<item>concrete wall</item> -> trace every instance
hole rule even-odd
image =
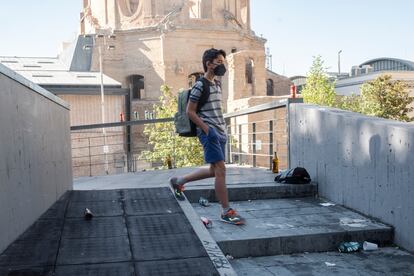
[[[291,166],[303,166],[308,170],[313,180],[317,181],[320,195],[331,200],[376,218],[395,227],[395,243],[409,250],[414,251],[414,159],[414,124],[403,123],[365,116],[345,111],[300,104],[291,105],[290,114],[290,148]]]
[[[0,64],[0,202],[0,253],[22,233],[66,191],[72,189],[71,147],[70,142],[69,119],[69,108],[66,103],[52,94],[28,81],[19,75]]]

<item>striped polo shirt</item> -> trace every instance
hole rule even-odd
[[[220,135],[226,135],[226,124],[223,116],[222,105],[222,93],[220,85],[218,81],[213,82],[215,83],[210,83],[210,95],[208,100],[198,113],[198,115],[207,125],[216,129]],[[190,93],[190,101],[195,103],[199,102],[203,88],[203,81],[197,81]]]

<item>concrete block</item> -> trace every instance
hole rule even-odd
[[[414,126],[410,124],[377,118],[335,109],[303,104],[296,104],[291,106],[290,115],[290,124],[291,134],[290,138],[291,152],[290,158],[292,167],[303,165],[307,168],[313,180],[317,181],[319,195],[392,225],[395,229],[395,237],[397,244],[410,250],[414,250],[414,237],[412,233],[413,225],[414,209],[412,205],[413,188],[414,183],[411,175],[414,170],[414,153],[411,143],[414,139]]]

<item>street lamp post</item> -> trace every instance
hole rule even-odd
[[[93,40],[93,45],[88,45],[83,48],[87,49],[91,49],[97,45],[99,57],[99,66],[100,80],[101,102],[101,112],[102,124],[105,124],[106,120],[105,119],[105,95],[104,90],[103,69],[102,46],[102,44],[96,45],[96,41],[95,36]],[[102,132],[104,140],[103,149],[104,156],[105,158],[105,170],[106,174],[109,174],[109,166],[108,157],[107,155],[109,151],[107,143],[107,139],[106,130],[103,126],[102,128]],[[101,38],[103,38],[103,46],[105,47],[107,44],[106,38],[104,34],[97,34],[96,37]],[[108,49],[110,50],[115,49],[115,46],[109,44]],[[111,34],[107,36],[112,39],[115,39],[115,35]]]
[[[104,91],[103,74],[102,53],[102,46],[100,45],[98,46],[99,58],[100,77],[101,97],[101,110],[102,124],[105,124],[105,98]],[[103,126],[102,130],[104,141],[103,151],[105,158],[105,170],[106,174],[109,174],[108,156],[107,156],[109,149],[108,151],[107,141],[106,130]]]
[[[339,51],[338,52],[338,77],[340,77],[341,71],[340,56],[340,55],[342,52],[342,50],[341,50]]]

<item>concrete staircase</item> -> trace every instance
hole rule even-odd
[[[200,185],[193,187],[189,186],[185,192],[187,197],[199,215],[207,217],[212,220],[213,226],[209,231],[212,236],[225,254],[236,258],[253,257],[310,252],[319,252],[334,251],[342,241],[363,241],[368,240],[383,246],[393,243],[393,228],[345,208],[315,197],[317,188],[315,184],[299,185],[285,185],[267,181],[253,183],[229,184],[229,196],[233,207],[248,220],[246,226],[235,226],[224,223],[219,220],[220,206],[215,201],[213,185]],[[203,207],[198,204],[198,200],[201,195],[212,202],[209,207]]]
[[[359,241],[370,240],[383,245],[392,243],[393,230],[388,226],[347,209],[316,198],[317,189],[316,185],[277,185],[273,180],[275,175],[264,169],[228,165],[227,170],[227,183],[232,204],[239,212],[247,218],[247,225],[242,227],[228,225],[219,221],[220,206],[214,202],[215,198],[212,179],[207,179],[187,184],[185,194],[190,201],[178,201],[193,228],[206,249],[212,262],[222,275],[258,275],[263,276],[288,275],[414,275],[414,256],[397,248],[385,247],[377,251],[348,254],[339,253],[336,249],[340,241],[355,240]],[[124,189],[168,187],[168,178],[194,172],[194,167],[176,170],[158,171],[80,179],[74,182],[75,189],[84,190]],[[213,220],[213,229],[206,229],[198,219],[202,214]],[[197,203],[200,196],[207,197],[213,204],[209,207],[202,207]],[[229,262],[223,253],[236,257]],[[214,243],[213,238],[218,242]]]

